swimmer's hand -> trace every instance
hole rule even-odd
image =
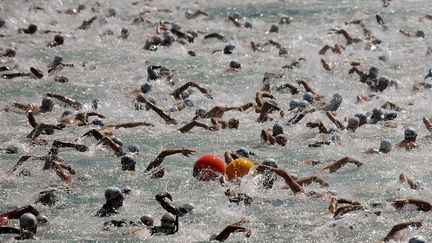
[[[189,155],[191,155],[195,153],[196,151],[197,150],[187,149],[182,149],[181,152],[184,156],[189,157]]]

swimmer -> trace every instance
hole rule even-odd
[[[36,216],[40,215],[39,211],[32,206],[31,205],[27,205],[5,213],[0,214],[0,226],[8,225],[8,220],[11,219],[19,219],[22,215],[26,213],[30,213]]]
[[[143,95],[139,94],[136,97],[137,101],[145,103],[148,107],[157,113],[161,118],[165,120],[166,123],[170,125],[171,124],[176,125],[177,123],[177,121],[164,111],[156,106],[151,102],[148,101]]]
[[[365,151],[364,153],[371,154],[385,153],[389,153],[392,150],[393,144],[389,139],[383,139],[380,144],[380,145],[379,149],[370,148]]]
[[[118,210],[123,206],[124,197],[122,192],[120,188],[116,187],[108,187],[105,191],[104,195],[105,195],[106,202],[102,207],[102,208],[97,211],[95,216],[100,217],[108,217],[113,215],[118,214]]]
[[[343,130],[347,129],[348,131],[355,132],[356,130],[359,126],[360,122],[359,118],[355,117],[352,117],[348,119],[348,123],[346,125],[337,119],[334,112],[327,111],[326,114],[329,119],[336,125],[336,127],[342,130]]]
[[[262,81],[264,86],[262,90],[263,91],[271,92],[270,84],[270,80],[275,78],[280,79],[284,77],[284,74],[280,73],[264,73],[264,76]]]
[[[225,242],[223,241],[227,240],[230,235],[231,234],[237,232],[243,232],[246,237],[248,238],[251,236],[252,232],[251,230],[242,226],[244,224],[248,222],[248,220],[244,218],[243,218],[238,221],[229,225],[222,230],[218,235],[213,235],[210,237],[210,241],[214,241],[215,240],[221,242]]]
[[[192,128],[197,127],[201,127],[207,130],[214,131],[218,131],[221,129],[238,129],[239,124],[239,120],[235,118],[232,118],[227,121],[224,120],[220,118],[211,118],[211,121],[212,125],[210,126],[198,120],[194,120],[191,122],[178,129],[181,133],[189,132]]]
[[[33,143],[35,140],[37,145],[37,141],[36,141],[39,136],[42,134],[52,135],[54,133],[54,129],[57,130],[63,130],[64,127],[65,129],[65,125],[61,124],[54,124],[38,123],[35,118],[33,113],[30,109],[27,113],[27,117],[30,124],[33,128],[33,129],[26,137],[30,139]]]
[[[241,106],[226,107],[224,106],[216,106],[212,108],[208,111],[198,116],[194,116],[196,117],[193,119],[202,118],[222,118],[225,112],[229,111],[234,110],[242,112],[248,109],[254,105],[252,103],[248,103]]]
[[[56,99],[64,103],[65,103],[74,108],[77,110],[80,110],[82,108],[82,104],[79,102],[65,96],[51,93],[47,93],[46,96],[47,97],[51,97]]]
[[[227,196],[230,203],[234,203],[238,205],[242,202],[245,204],[243,205],[250,205],[253,201],[253,199],[251,197],[244,193],[239,193],[233,192],[235,191],[230,188],[225,191],[225,195]]]
[[[74,118],[72,118],[68,116],[63,113],[60,122],[65,125],[70,125],[75,124],[73,125],[81,126],[90,124],[89,119],[89,117],[93,116],[97,116],[99,118],[104,118],[106,117],[96,112],[80,112],[76,114]]]
[[[269,120],[273,120],[268,115],[272,113],[274,111],[279,111],[280,117],[282,118],[284,117],[284,113],[283,111],[277,104],[274,100],[270,100],[272,101],[265,101],[260,108],[260,106],[258,106],[256,107],[256,111],[260,114],[256,121],[259,122],[264,122]]]
[[[176,89],[172,92],[170,93],[175,99],[180,100],[186,99],[189,95],[189,93],[185,93],[184,91],[185,91],[190,87],[194,87],[198,89],[201,92],[206,95],[207,98],[212,99],[212,96],[210,95],[208,90],[200,86],[194,82],[188,82]]]
[[[321,170],[321,173],[333,173],[335,172],[348,163],[352,163],[359,167],[363,165],[364,164],[355,159],[347,156],[340,159],[325,167]]]
[[[62,58],[59,56],[55,56],[53,63],[48,64],[48,73],[54,72],[55,71],[59,71],[63,69],[65,67],[74,67],[74,64],[66,64],[62,63]]]
[[[360,42],[361,40],[356,38],[352,38],[344,29],[331,29],[327,32],[330,34],[334,34],[332,33],[338,34],[342,34],[346,41],[346,46],[356,43]]]
[[[217,33],[210,33],[212,34],[208,34],[204,36],[204,40],[207,39],[215,38],[224,42],[227,42],[228,40],[227,38]]]
[[[11,79],[19,77],[28,77],[40,79],[44,76],[41,70],[37,69],[39,68],[30,67],[30,72],[28,73],[21,72],[17,73],[13,73],[5,74],[0,75],[1,78],[6,79]]]
[[[11,108],[15,108],[26,111],[26,112],[30,111],[35,115],[37,115],[43,113],[51,112],[54,106],[54,102],[51,99],[47,98],[43,98],[43,99],[40,106],[38,106],[31,104],[24,104],[15,102],[10,105],[5,107],[3,110],[7,112],[10,111]]]
[[[20,228],[17,228],[8,226],[4,226],[0,227],[0,234],[10,233],[17,234],[19,235],[14,239],[18,240],[21,240],[36,239],[34,235],[36,234],[37,230],[38,222],[36,216],[31,213],[23,213],[19,218]]]
[[[275,126],[280,126],[279,124],[275,124],[272,129],[266,128],[261,131],[261,137],[263,140],[265,144],[273,145],[278,144],[283,147],[286,145],[287,141],[287,137],[282,133],[276,133],[271,131],[273,131],[275,130]],[[272,134],[270,134],[270,132],[274,133]]]
[[[417,206],[417,210],[419,211],[430,212],[428,211],[432,210],[432,205],[430,202],[423,200],[415,198],[404,198],[400,199],[397,199],[392,202],[392,204],[396,209],[400,209],[407,205],[413,205]]]
[[[399,32],[405,36],[408,37],[413,37],[411,36],[419,37],[423,37],[424,39],[425,35],[424,32],[421,30],[417,30],[416,33],[411,33],[402,29],[400,29]]]
[[[360,82],[365,83],[366,83],[367,80],[372,80],[372,81],[377,79],[379,70],[378,68],[374,66],[370,67],[369,71],[367,74],[364,72],[360,70],[355,66],[354,66],[349,70],[348,74],[356,73],[360,78]]]
[[[334,129],[327,129],[324,125],[320,119],[314,120],[316,121],[306,123],[306,126],[312,129],[318,127],[319,131],[319,133],[328,134],[334,132]],[[315,146],[311,146],[309,147],[313,147]],[[316,145],[318,145],[317,143]]]
[[[323,68],[327,71],[332,71],[332,65],[324,60],[322,57],[321,60],[320,59]]]
[[[416,143],[417,133],[414,129],[410,128],[406,128],[404,132],[404,140],[403,140],[399,143],[397,145],[398,148],[406,148],[407,150],[419,147],[420,146]]]
[[[398,232],[405,229],[409,227],[412,227],[419,228],[423,226],[423,222],[421,221],[410,221],[408,222],[400,223],[396,225],[394,225],[390,231],[383,240],[386,242],[391,240]]]
[[[402,183],[407,183],[411,189],[416,190],[418,189],[418,183],[417,183],[413,180],[403,173],[402,172],[399,176],[399,181]]]
[[[33,34],[37,31],[37,25],[33,24],[30,24],[27,29],[23,28],[20,28],[18,29],[18,33]]]
[[[172,155],[179,153],[183,154],[184,156],[188,157],[196,152],[196,151],[197,150],[181,148],[183,149],[167,149],[160,152],[158,156],[151,162],[149,164],[145,169],[145,173],[151,173],[153,178],[162,178],[164,174],[164,169],[161,165],[165,158]]]
[[[205,16],[209,16],[209,14],[205,12],[200,10],[197,10],[193,12],[189,11],[188,10],[185,14],[185,17],[188,19],[194,19],[202,15]]]
[[[338,214],[336,214],[337,208],[338,210],[338,205],[341,204],[357,205],[361,205],[359,202],[350,200],[348,199],[333,197],[332,197],[329,205],[328,210],[335,215],[341,214],[341,209],[339,210]]]
[[[302,57],[301,57],[299,58],[298,58],[295,60],[290,64],[284,66],[281,68],[293,69],[293,68],[298,66],[299,64],[300,66],[300,61],[304,61],[305,63],[306,59]]]

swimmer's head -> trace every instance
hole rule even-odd
[[[188,202],[183,204],[179,207],[179,210],[178,210],[180,214],[179,216],[183,216],[189,213],[192,213],[195,208],[195,205],[192,203]]]
[[[393,146],[392,142],[387,138],[381,141],[379,151],[383,153],[386,153],[390,152]]]
[[[310,103],[313,102],[314,98],[314,95],[310,92],[306,92],[303,96],[303,100],[304,100]]]
[[[288,53],[288,49],[284,47],[280,47],[278,53],[278,55],[281,55],[279,56],[283,55],[287,55]]]
[[[18,153],[19,150],[17,146],[13,145],[8,145],[5,150],[6,153],[9,154],[14,154]]]
[[[228,127],[231,129],[237,129],[239,126],[239,120],[235,118],[230,118],[228,122]]]
[[[164,228],[168,229],[175,228],[175,220],[174,216],[173,216],[170,214],[167,213],[163,215],[161,219],[161,227]]]
[[[195,38],[199,35],[195,32],[187,32],[186,37],[189,43],[193,43]]]
[[[268,158],[262,161],[262,165],[269,166],[269,167],[278,168],[277,164],[275,160],[271,158]]]
[[[377,107],[375,107],[374,109],[373,107],[372,113],[372,117],[381,117],[383,114],[383,112],[381,108]]]
[[[376,79],[378,75],[379,69],[377,67],[373,66],[369,69],[368,77],[371,79]]]
[[[407,128],[406,130],[405,128],[404,134],[405,140],[415,140],[417,136],[417,132],[413,129],[411,128]]]
[[[49,98],[43,98],[42,103],[40,107],[40,109],[46,112],[49,111],[51,111],[54,105],[54,102]]]
[[[105,191],[105,200],[110,201],[119,200],[123,201],[123,194],[121,189],[115,186],[111,186],[113,187],[108,187]]]
[[[236,150],[233,155],[235,155],[232,157],[239,158],[237,157],[242,157],[249,158],[253,153],[250,151],[244,148],[239,148],[241,149]]]
[[[367,116],[365,114],[361,113],[357,113],[356,115],[355,113],[355,117],[359,118],[359,126],[363,125],[367,123]]]
[[[175,40],[174,34],[170,31],[165,31],[163,34],[162,46],[163,45],[168,45],[172,44]]]
[[[160,69],[160,74],[163,75],[169,75],[171,72],[169,68],[164,66],[163,65]]]
[[[44,133],[47,135],[53,135],[54,133],[54,129],[49,127],[48,127],[44,129]]]
[[[54,38],[54,42],[55,42],[59,45],[63,44],[64,42],[64,37],[60,35],[55,35]]]
[[[200,107],[196,109],[195,114],[197,117],[200,117],[207,112],[207,110],[201,107]]]
[[[96,110],[97,110],[98,106],[99,106],[100,100],[98,99],[93,99],[91,103],[93,109]]]
[[[347,129],[351,131],[355,131],[359,126],[360,122],[359,118],[355,117],[352,117],[348,119],[348,122]]]
[[[79,4],[77,8],[78,11],[86,10],[84,9],[86,8],[84,4]]]
[[[277,25],[273,24],[270,28],[269,32],[272,33],[278,33],[279,31],[279,27]]]
[[[128,186],[127,186],[123,188],[122,189],[122,193],[126,195],[130,195],[132,193],[132,189]]]
[[[128,170],[132,171],[136,171],[135,170],[136,161],[132,158],[128,156],[123,156],[121,159],[122,170],[124,171]]]
[[[299,107],[299,102],[301,102],[297,99],[293,99],[289,102],[290,110],[295,109]]]
[[[287,141],[287,139],[285,135],[284,134],[280,134],[276,136],[275,139],[275,140],[279,145],[284,146],[286,145]]]
[[[239,69],[241,68],[241,64],[239,62],[232,60],[231,62],[230,60],[229,66],[230,68]]]
[[[135,145],[128,145],[127,150],[132,153],[138,153],[139,151],[139,147]]]
[[[425,33],[421,30],[417,30],[415,34],[417,38],[418,37],[425,38]]]
[[[191,99],[187,98],[183,100],[183,102],[186,106],[190,107],[194,106],[194,105]]]
[[[143,224],[149,227],[153,226],[154,224],[154,219],[151,215],[147,214],[144,214],[140,219]]]
[[[93,125],[100,126],[101,127],[105,125],[101,119],[96,119],[91,122]]]
[[[251,25],[253,24],[247,21],[246,23],[245,21],[244,27],[247,28],[252,28],[253,26]]]
[[[226,54],[232,54],[232,52],[236,47],[234,46],[236,45],[228,44],[224,47],[223,53]]]
[[[277,123],[276,122],[273,126],[272,131],[273,134],[271,135],[276,136],[280,134],[283,134],[283,129],[282,125],[281,125]]]
[[[37,221],[36,216],[30,213],[26,213],[22,215],[21,215],[20,219],[19,217],[20,227],[23,231],[24,230],[30,231],[35,233],[37,228]]]
[[[153,86],[149,83],[146,83],[142,85],[141,88],[141,92],[145,94],[151,91],[152,87]]]

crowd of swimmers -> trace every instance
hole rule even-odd
[[[360,112],[350,117],[338,117],[337,112],[344,99],[338,92],[329,95],[330,99],[316,90],[310,82],[298,80],[294,83],[289,82],[275,87],[271,81],[284,79],[284,73],[264,73],[262,89],[256,90],[255,99],[242,105],[221,104],[208,109],[196,107],[190,96],[198,90],[205,99],[214,99],[217,94],[198,82],[189,81],[165,93],[175,100],[171,107],[164,107],[152,95],[158,80],[165,80],[167,84],[174,86],[175,71],[161,65],[147,65],[147,78],[140,87],[129,91],[137,112],[142,110],[156,114],[151,121],[130,121],[113,124],[106,124],[104,115],[97,110],[101,100],[94,99],[89,106],[66,95],[47,92],[41,95],[41,104],[36,104],[14,101],[2,106],[2,112],[24,112],[31,128],[25,139],[33,146],[45,146],[50,149],[46,155],[21,154],[17,146],[11,145],[0,150],[4,153],[21,155],[14,166],[4,169],[7,175],[30,176],[31,170],[19,168],[28,160],[44,160],[43,170],[54,171],[65,186],[41,191],[35,204],[54,206],[58,200],[56,194],[62,191],[69,192],[80,171],[68,164],[59,154],[61,149],[73,149],[81,153],[90,150],[82,141],[89,136],[117,156],[123,171],[135,171],[137,162],[133,154],[140,151],[136,144],[125,145],[113,131],[122,128],[133,129],[139,126],[145,126],[151,129],[161,122],[175,133],[204,132],[198,129],[215,132],[225,129],[241,129],[243,121],[237,114],[251,110],[256,113],[256,123],[271,124],[263,127],[256,139],[261,139],[263,146],[285,147],[292,137],[285,131],[288,126],[303,126],[321,133],[331,135],[328,140],[320,140],[308,145],[311,149],[341,142],[338,133],[344,130],[354,134],[359,127],[373,125],[400,130],[400,110],[407,109],[389,101],[369,111]],[[205,154],[197,159],[190,173],[199,181],[217,181],[224,189],[227,200],[231,203],[249,205],[255,201],[248,193],[235,191],[240,183],[251,178],[259,180],[262,189],[269,190],[275,187],[277,181],[282,179],[284,185],[281,189],[288,189],[295,195],[304,195],[312,200],[326,200],[330,203],[328,209],[335,220],[350,212],[360,211],[366,214],[389,214],[408,205],[414,205],[417,210],[428,212],[432,209],[432,204],[427,200],[412,197],[392,199],[393,211],[386,210],[381,202],[367,203],[345,198],[333,192],[321,192],[309,191],[304,188],[314,182],[325,188],[330,185],[318,175],[297,177],[284,168],[271,157],[257,162],[253,151],[243,148],[234,148],[221,156],[212,154],[192,148],[165,148],[143,170],[153,179],[162,178],[166,173],[163,164],[164,158],[177,154],[189,157],[197,152]],[[153,236],[175,234],[180,230],[179,221],[193,212],[199,203],[177,202],[180,206],[172,205],[173,198],[169,192],[160,192],[154,198],[166,212],[160,219],[160,225],[154,225],[156,220],[149,214],[145,214],[139,219],[115,219],[111,216],[120,215],[126,195],[133,189],[113,186],[106,189],[104,193],[105,203],[94,215],[105,219],[100,225],[106,229],[113,227],[134,227],[134,232],[146,230]],[[147,37],[142,51],[157,51],[162,48],[169,48],[175,42],[186,46],[200,38],[226,42],[227,38],[218,33],[203,33],[191,30],[185,32],[178,24],[162,20],[155,24],[155,33]],[[16,239],[36,239],[38,225],[48,224],[49,220],[31,204],[0,214],[0,234],[17,234]],[[365,68],[357,61],[353,61],[347,74],[357,75],[370,95],[355,97],[358,103],[367,102],[385,91],[398,88],[400,83],[385,76],[379,76],[380,70],[375,65]],[[58,74],[65,68],[74,69],[78,64],[63,63],[63,58],[58,54],[46,68],[32,67],[27,71],[19,70],[18,66],[0,64],[0,80],[25,78],[41,79],[55,72],[54,82],[69,83],[69,78]],[[326,45],[316,54],[322,57],[331,54],[342,55],[347,46],[364,43],[367,51],[383,43],[365,27],[364,20],[354,20],[345,25],[360,25],[364,34],[364,38],[354,38],[345,29],[330,29],[328,34],[340,34],[347,42]],[[78,30],[86,31],[97,19],[100,25],[107,24],[107,18],[116,18],[117,12],[113,7],[104,12],[104,5],[97,2],[87,5],[81,4],[71,9],[59,10],[59,14],[78,15],[86,10],[93,14],[92,18],[83,20]],[[417,131],[410,127],[404,127],[404,139],[396,143],[385,137],[379,141],[379,147],[367,149],[364,153],[389,153],[394,149],[413,150],[421,146],[417,142]],[[28,26],[16,29],[18,35],[36,35],[40,33],[54,36],[47,40],[45,47],[60,51],[64,42],[71,41],[69,36],[59,31],[40,30],[35,22]],[[315,160],[301,161],[306,164],[322,165],[321,173],[335,173],[349,163],[361,168],[365,164],[349,155],[330,162]],[[231,233],[241,232],[247,237],[251,236],[253,230],[244,226],[250,220],[243,218],[229,225],[218,234],[210,236],[210,240],[225,241]],[[51,139],[50,135],[61,133],[68,126],[90,127],[75,141],[63,141]],[[382,240],[387,241],[394,239],[398,232],[409,227],[418,228],[423,226],[423,221],[413,220],[396,224]],[[275,40],[262,43],[251,41],[251,52],[262,52],[265,46],[276,46],[279,56],[287,56],[288,50]],[[239,29],[251,29],[253,25],[238,13],[228,15],[227,20]],[[432,70],[426,71],[426,76],[414,86],[414,91],[431,88]],[[283,16],[277,25],[271,25],[266,33],[278,33],[280,28],[295,21],[293,17]],[[19,52],[13,48],[1,49],[0,56],[12,64]],[[402,172],[398,179],[414,190],[419,190],[418,182]],[[152,11],[146,10],[133,17],[132,24],[138,25],[151,21],[144,16]],[[229,62],[226,72],[234,73],[243,71],[241,63],[234,60]],[[226,44],[222,50],[214,50],[210,55],[218,52],[229,55],[238,50],[234,44]],[[53,111],[67,106],[55,123],[46,123],[41,121],[53,116]],[[210,16],[205,11],[186,12],[185,18],[190,19]],[[426,38],[423,30],[412,33],[401,29],[400,33],[407,37]],[[276,96],[290,96],[289,109],[277,103]],[[282,69],[293,69],[307,59],[300,57]],[[0,30],[14,28],[13,23],[0,18]],[[134,34],[122,27],[119,38],[125,40]],[[187,120],[179,121],[175,114],[189,112],[194,110]],[[432,131],[432,123],[428,117],[423,117],[423,123],[428,131]],[[322,69],[332,72],[332,66],[321,57]],[[81,65],[91,68],[97,65],[98,60],[91,60]],[[376,14],[377,25],[387,28],[382,17]],[[411,237],[409,243],[426,242],[420,237]],[[29,11],[45,11],[43,7],[32,5]],[[420,21],[432,21],[431,15],[419,16]],[[322,119],[307,119],[312,113],[321,115]],[[107,29],[101,36],[114,35],[114,31]],[[328,120],[334,127],[325,126],[324,118]],[[196,56],[196,51],[187,51],[192,58]],[[389,7],[390,1],[383,1],[383,7]],[[156,11],[172,11],[168,9],[160,9]],[[14,219],[19,221],[18,225],[14,224]]]

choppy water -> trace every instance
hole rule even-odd
[[[6,20],[6,26],[0,29],[0,48],[16,48],[16,58],[0,58],[2,65],[18,65],[17,69],[25,71],[32,66],[42,69],[45,74],[55,55],[63,56],[64,63],[73,63],[77,67],[64,69],[57,74],[69,77],[69,83],[61,84],[53,81],[55,75],[45,75],[43,79],[20,78],[0,81],[0,107],[15,101],[39,104],[44,94],[51,92],[65,95],[85,103],[85,110],[91,110],[91,101],[96,98],[102,101],[98,111],[106,116],[105,124],[142,120],[154,123],[154,128],[119,129],[114,132],[126,144],[137,144],[142,151],[134,157],[139,161],[136,173],[121,172],[119,159],[108,150],[95,145],[95,140],[87,138],[79,141],[92,147],[86,154],[67,150],[59,154],[89,180],[75,183],[72,194],[62,194],[58,203],[53,207],[37,205],[38,209],[50,218],[50,225],[40,229],[37,235],[42,240],[67,240],[191,242],[208,240],[210,236],[243,216],[251,219],[247,226],[252,229],[251,242],[376,242],[381,240],[394,224],[410,220],[424,220],[424,228],[404,230],[398,239],[405,242],[413,234],[432,239],[430,214],[410,210],[394,211],[388,200],[410,196],[431,200],[430,140],[421,118],[430,116],[431,92],[427,90],[417,93],[411,92],[414,81],[422,80],[430,66],[431,57],[426,52],[432,41],[431,21],[420,22],[419,17],[430,13],[432,9],[427,0],[391,1],[389,7],[383,8],[380,0],[347,1],[332,0],[276,1],[140,1],[134,6],[131,1],[103,1],[97,13],[91,11],[92,2],[86,3],[86,10],[73,17],[61,12],[77,6],[77,1],[0,1],[0,16]],[[167,125],[151,111],[135,111],[131,90],[139,88],[147,78],[146,65],[163,65],[175,71],[175,88],[191,79],[211,90],[214,100],[209,100],[197,92],[190,97],[197,107],[211,108],[216,105],[240,105],[254,100],[255,92],[261,89],[263,74],[267,72],[285,73],[284,79],[271,81],[275,85],[302,79],[309,81],[327,101],[338,91],[344,99],[337,116],[341,118],[367,112],[387,101],[393,101],[405,109],[397,117],[398,128],[384,128],[382,124],[362,126],[356,133],[338,132],[342,143],[313,149],[306,145],[323,136],[305,126],[306,122],[321,118],[326,125],[332,125],[321,111],[307,116],[299,125],[284,127],[289,141],[286,147],[262,146],[260,130],[277,122],[285,124],[287,120],[273,113],[274,121],[256,123],[257,114],[252,111],[244,113],[228,112],[223,118],[239,117],[240,129],[214,132],[197,129],[183,135],[175,131],[182,125]],[[294,162],[305,159],[335,160],[349,154],[365,164],[359,170],[349,165],[335,174],[321,175],[331,186],[327,189],[314,185],[306,187],[306,191],[332,191],[343,197],[367,203],[382,200],[386,205],[382,216],[353,213],[335,221],[327,209],[328,201],[293,196],[290,191],[281,189],[263,190],[258,187],[256,179],[248,176],[237,191],[246,192],[255,199],[251,206],[230,205],[218,183],[197,181],[191,176],[194,161],[203,154],[212,153],[222,156],[225,151],[245,147],[256,152],[255,162],[271,156],[282,167],[299,176],[318,175],[322,165],[314,167]],[[29,145],[24,137],[32,130],[24,113],[0,112],[0,148],[12,144],[19,147],[19,155],[0,154],[0,210],[4,211],[35,202],[39,190],[61,183],[55,173],[42,170],[42,162],[27,162],[24,167],[32,170],[32,177],[18,177],[5,175],[22,154],[45,155],[49,148]],[[125,229],[102,230],[103,219],[92,216],[104,203],[103,193],[106,187],[115,185],[121,187],[130,186],[133,191],[115,218],[139,219],[142,214],[151,213],[157,220],[165,212],[154,199],[155,193],[169,191],[178,204],[189,200],[197,206],[194,214],[181,218],[180,232],[171,236],[150,237],[147,230],[130,236]],[[214,49],[223,49],[226,43],[214,40],[204,40],[201,33],[195,43],[183,45],[176,43],[169,47],[161,47],[155,52],[143,50],[146,38],[154,33],[155,25],[161,20],[175,22],[185,30],[222,33],[236,48],[232,55],[212,54]],[[339,55],[328,52],[323,58],[334,66],[333,73],[324,71],[317,53],[324,44],[346,43],[341,36],[326,34],[330,28],[343,28],[356,37],[364,39],[360,26],[343,24],[360,18],[372,34],[384,42],[372,50],[366,50],[364,42],[349,46]],[[366,85],[358,82],[358,76],[348,74],[351,60],[361,60],[363,71],[374,65],[380,69],[380,74],[401,82],[398,89],[390,88],[369,102],[356,104],[356,95],[365,95],[369,92]],[[382,138],[389,137],[394,143],[403,139],[403,132],[406,125],[418,130],[420,148],[412,151],[395,150],[388,154],[366,155],[361,152],[371,147],[378,147]],[[166,159],[166,174],[163,179],[153,180],[141,173],[147,165],[163,148],[188,147],[198,150],[191,158],[175,155]],[[151,94],[158,102],[158,106],[168,108],[176,102],[168,93],[174,88],[162,80],[154,81]],[[271,38],[288,48],[289,57],[280,57],[275,47],[267,46],[264,53],[251,51],[250,41],[263,43]],[[73,141],[90,128],[71,126],[45,139]],[[106,18],[107,24],[101,25],[98,19],[86,30],[77,30],[83,21],[94,16],[104,16],[110,6],[118,11],[116,17]],[[65,37],[64,45],[53,48],[44,47],[55,34],[41,34],[42,30],[59,30]],[[253,29],[236,28],[226,17],[234,11],[243,15],[242,22],[251,21]],[[397,181],[402,171],[423,185],[415,192]],[[54,122],[66,108],[57,103],[52,114],[36,117],[40,121]],[[280,33],[265,33],[285,15],[294,17],[292,24],[279,26]],[[153,24],[131,25],[133,16],[146,9],[152,11],[143,16]],[[187,108],[172,115],[179,121],[189,121],[196,108]],[[210,16],[189,20],[185,18],[185,11],[198,9],[206,11]],[[292,94],[276,93],[277,102],[286,112]],[[18,28],[26,28],[30,22],[38,25],[38,32],[33,35],[17,34]],[[242,63],[243,71],[235,73],[225,72],[231,59]],[[399,28],[412,32],[423,30],[426,38],[406,37],[399,33]],[[307,60],[293,70],[280,68],[301,56]],[[91,59],[100,60],[94,70],[82,67],[82,63]],[[386,31],[376,23],[375,14],[381,15],[388,26]],[[119,38],[122,26],[131,30],[127,41]],[[244,235],[236,234],[229,240],[242,241]],[[110,36],[99,36],[108,28],[115,33]],[[44,11],[28,9],[33,5],[43,7]],[[383,62],[377,58],[385,54],[389,60]],[[198,56],[192,57],[186,53],[193,49]],[[9,235],[1,235],[0,241],[11,239]],[[169,9],[173,12],[161,12],[156,9]]]

